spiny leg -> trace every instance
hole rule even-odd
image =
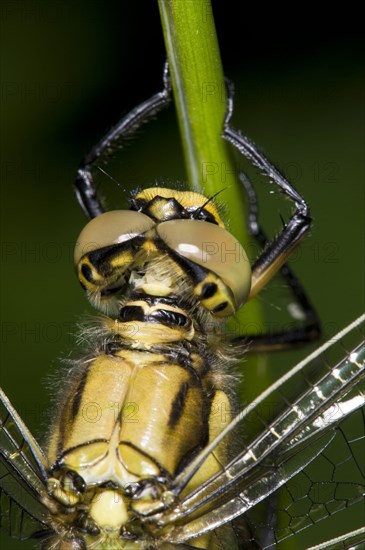
[[[300,305],[305,317],[303,326],[284,331],[275,332],[264,335],[247,335],[234,338],[234,343],[251,341],[250,352],[267,351],[289,347],[316,339],[320,336],[320,323],[316,313],[300,283],[289,266],[285,263],[295,247],[299,244],[310,228],[311,220],[308,206],[302,197],[295,189],[251,142],[237,130],[228,125],[233,111],[233,85],[228,81],[228,108],[222,137],[228,141],[256,166],[289,198],[294,202],[295,210],[289,221],[272,241],[268,240],[258,221],[258,206],[255,192],[249,180],[244,174],[240,174],[240,179],[248,194],[250,210],[249,215],[249,231],[262,246],[264,250],[252,266],[252,285],[249,298],[253,297],[280,271],[298,304]]]
[[[133,109],[112,128],[89,153],[84,159],[78,170],[75,183],[75,189],[78,201],[83,210],[88,218],[93,218],[103,213],[104,209],[99,198],[94,185],[93,176],[93,172],[98,161],[106,160],[113,152],[118,144],[124,139],[131,137],[141,126],[170,104],[171,100],[171,88],[167,62],[164,68],[163,79],[164,89],[157,93]]]
[[[275,332],[264,334],[247,335],[234,339],[234,343],[240,340],[250,341],[250,345],[249,352],[254,353],[259,352],[272,351],[276,349],[282,349],[291,347],[311,341],[319,337],[321,333],[320,322],[316,312],[305,292],[300,282],[288,264],[284,264],[280,269],[280,273],[287,284],[296,302],[300,307],[304,315],[303,325],[288,330]],[[256,194],[251,183],[245,174],[241,173],[239,177],[246,190],[249,202],[248,226],[249,232],[259,243],[264,249],[268,242],[266,235],[260,225],[258,217],[258,204]],[[252,266],[254,270],[257,262],[255,262]]]

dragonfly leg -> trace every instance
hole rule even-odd
[[[285,330],[264,334],[247,335],[233,339],[236,344],[240,341],[250,342],[249,352],[253,353],[280,350],[309,342],[320,337],[321,331],[319,318],[302,285],[288,264],[284,263],[280,268],[279,271],[291,292],[296,305],[298,305],[303,316],[303,325]],[[250,181],[244,173],[239,173],[240,180],[244,186],[247,193],[249,204],[248,224],[249,232],[258,242],[264,251],[259,257],[253,265],[253,271],[255,271],[255,266],[259,265],[259,267],[267,262],[268,239],[259,222],[259,215],[257,198],[253,187]]]
[[[163,89],[133,109],[125,116],[112,128],[107,133],[91,151],[86,156],[82,162],[78,170],[75,182],[75,189],[78,201],[88,218],[93,218],[103,213],[104,209],[94,184],[93,177],[93,172],[96,167],[98,162],[103,162],[112,154],[118,145],[125,139],[129,138],[145,123],[170,104],[171,100],[171,89],[167,62],[164,67],[163,80]]]

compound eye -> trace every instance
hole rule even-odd
[[[196,282],[195,293],[200,300],[203,306],[219,317],[225,317],[232,314],[243,305],[247,298],[251,287],[251,270],[249,261],[241,244],[224,228],[203,221],[193,220],[171,220],[157,226],[157,232],[169,248],[181,256],[203,268],[204,277]]]
[[[80,235],[75,248],[74,258],[79,280],[87,295],[90,302],[95,308],[108,314],[116,314],[119,309],[119,298],[127,282],[126,275],[132,264],[136,261],[137,244],[132,241],[142,236],[155,225],[151,218],[141,213],[133,211],[120,211],[107,212],[91,220],[83,230]]]
[[[126,210],[116,210],[107,212],[98,216],[90,221],[81,232],[76,244],[74,255],[74,261],[76,266],[84,255],[99,249],[116,244],[122,243],[144,233],[150,229],[155,225],[152,219],[142,213]]]

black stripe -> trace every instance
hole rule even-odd
[[[74,395],[71,406],[71,416],[73,420],[75,419],[78,413],[80,406],[83,392],[88,378],[89,370],[90,369],[84,369],[80,380],[77,388]]]
[[[205,300],[206,299],[211,298],[216,293],[218,288],[216,283],[210,282],[208,282],[203,285],[202,291],[200,297],[200,298]]]
[[[149,201],[145,199],[137,198],[132,199],[131,204],[131,210],[137,210],[147,215],[152,219],[160,223],[166,221],[173,219],[187,219],[191,217],[182,205],[173,197],[168,198],[166,197],[162,197],[158,194]],[[160,213],[162,215],[157,218],[153,215],[153,210],[154,206],[157,211],[160,206]],[[168,213],[163,217],[163,210]]]
[[[150,306],[163,305],[168,305],[174,307],[178,307],[185,311],[189,311],[192,305],[192,301],[185,299],[180,295],[176,294],[171,294],[167,297],[163,297],[147,295],[143,291],[139,290],[133,290],[129,296],[129,301],[136,301],[141,300]]]
[[[181,386],[172,404],[169,418],[168,423],[169,428],[174,428],[180,419],[183,413],[186,398],[189,388],[189,384],[186,382],[181,385]]]
[[[159,250],[167,253],[173,261],[177,263],[180,268],[184,271],[188,277],[190,277],[195,285],[205,280],[210,271],[195,262],[184,257],[171,248],[168,247],[160,237],[157,237],[154,241]]]
[[[194,219],[204,221],[218,225],[218,222],[213,214],[202,206],[192,206],[186,207],[182,204],[174,197],[162,197],[158,194],[150,200],[135,197],[131,199],[130,205],[130,209],[142,212],[144,213],[153,219],[161,223],[173,219]],[[155,218],[150,210],[154,206],[160,202],[162,211],[166,205],[169,205],[168,213],[165,217]],[[206,204],[209,202],[207,199]]]
[[[112,260],[118,257],[126,251],[131,251],[140,249],[146,239],[143,235],[137,235],[129,240],[119,243],[99,248],[88,253],[87,256],[90,262],[102,277],[108,277],[114,274],[115,269],[111,264]],[[127,264],[124,269],[127,270],[128,266]]]
[[[185,327],[190,325],[191,321],[185,314],[171,310],[159,309],[151,315],[150,314],[147,318],[148,321],[157,322],[162,324],[166,326],[181,326]]]
[[[145,315],[142,307],[141,306],[131,305],[127,305],[120,309],[118,320],[118,321],[123,322],[137,321],[141,321],[141,322],[145,321]]]
[[[162,466],[156,459],[141,448],[129,441],[120,440],[118,446],[116,450],[117,451],[118,459],[123,463],[122,459],[120,455],[120,446],[122,445],[131,448],[135,450],[143,456],[147,457],[150,461],[156,465],[160,471],[160,475],[166,477],[166,480],[169,480],[170,476],[169,472],[164,468]],[[128,472],[134,475],[139,476],[138,472],[134,472],[127,468]]]
[[[60,454],[55,463],[52,467],[51,471],[53,473],[63,467],[61,463],[65,456],[69,453],[80,448],[96,443],[109,443],[109,440],[104,438],[99,438],[92,440],[88,440],[82,443],[73,446],[66,449]],[[103,456],[107,454],[108,450],[106,448],[106,451]]]
[[[166,326],[171,327],[179,326],[184,327],[189,327],[191,324],[191,319],[183,313],[172,310],[158,309],[151,314],[147,315],[144,312],[142,306],[127,305],[121,308],[118,318],[119,323],[127,322],[131,322],[135,321],[140,322],[159,323]]]
[[[222,311],[227,307],[228,303],[229,302],[225,301],[221,303],[213,309],[212,310],[212,314],[217,313]]]
[[[94,279],[91,268],[90,267],[88,264],[83,264],[81,268],[81,272],[83,276],[88,282],[93,283],[94,281]]]
[[[150,295],[146,295],[144,291],[138,290],[133,290],[130,296],[130,300],[142,300],[150,306],[154,306],[162,304],[165,305],[176,306],[176,303],[179,298],[179,296],[175,294],[171,294],[167,297],[154,296]],[[184,309],[186,308],[181,308]]]

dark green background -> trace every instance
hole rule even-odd
[[[51,418],[48,375],[58,370],[61,358],[67,357],[74,346],[72,334],[82,313],[89,310],[75,277],[72,263],[73,245],[85,221],[71,190],[74,174],[82,157],[120,115],[160,88],[164,51],[157,8],[153,2],[52,2],[28,0],[2,3],[2,106],[1,181],[2,233],[1,326],[2,332],[1,385],[36,436],[43,434]],[[293,263],[319,311],[328,336],[349,322],[364,309],[364,162],[363,85],[360,58],[360,35],[343,33],[348,25],[343,14],[320,17],[311,14],[289,15],[290,23],[284,23],[282,14],[238,7],[235,2],[215,3],[215,14],[225,73],[236,83],[235,124],[259,144],[296,184],[310,204],[315,221],[312,233]],[[109,171],[127,188],[185,179],[173,112],[162,116],[120,155]],[[280,200],[265,193],[261,202],[263,218],[279,227]],[[110,207],[117,208],[126,205],[127,194],[115,191]],[[335,529],[350,528],[351,512],[335,520]],[[12,542],[4,537],[3,548],[32,548],[33,544]],[[295,356],[290,354],[278,357],[274,364],[291,365]],[[115,186],[102,180],[104,190]],[[313,530],[311,543],[318,541]],[[328,536],[337,534],[331,527]],[[309,542],[296,543],[304,548]]]

